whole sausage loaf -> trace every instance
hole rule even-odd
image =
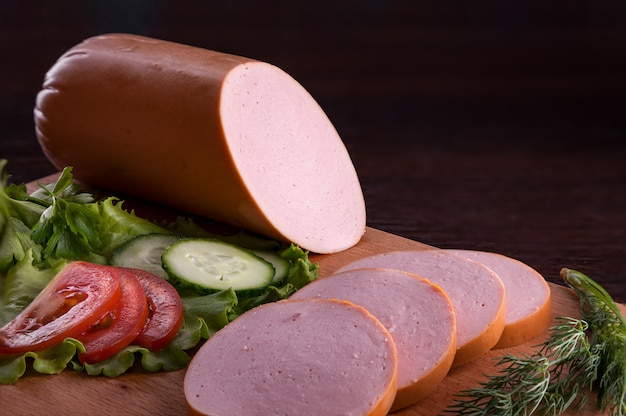
[[[75,178],[93,186],[145,199],[282,240],[295,243],[312,252],[331,253],[345,250],[358,242],[365,230],[365,204],[358,177],[347,150],[332,123],[311,95],[294,79],[276,66],[256,60],[145,37],[123,34],[108,34],[88,39],[67,51],[48,71],[34,111],[37,136],[45,154],[58,169],[72,165]]]

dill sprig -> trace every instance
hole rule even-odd
[[[454,402],[444,412],[459,415],[471,415],[526,416],[531,415],[548,416],[561,414],[571,407],[582,408],[588,404],[587,393],[596,389],[598,408],[610,416],[626,416],[626,323],[617,306],[608,293],[597,283],[582,273],[569,269],[561,269],[561,276],[580,298],[581,318],[558,317],[555,326],[550,328],[548,340],[538,346],[537,352],[520,356],[506,354],[498,360],[499,373],[487,376],[486,380],[479,383],[479,387],[461,391]]]
[[[602,286],[580,272],[568,269],[562,269],[561,275],[565,281],[577,294],[580,300],[581,317],[590,324],[589,341],[597,358],[597,388],[598,406],[610,416],[622,416],[626,414],[626,322],[615,302]]]

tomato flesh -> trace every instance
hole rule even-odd
[[[125,269],[117,268],[120,272],[121,297],[115,307],[100,316],[97,323],[76,338],[84,344],[85,352],[78,354],[80,363],[95,363],[110,357],[128,346],[137,336],[145,325],[148,315],[148,304],[145,292],[139,280],[131,273]]]
[[[122,294],[120,283],[120,270],[109,266],[103,266],[81,261],[75,261],[67,264],[26,308],[11,321],[0,329],[0,354],[20,354],[30,351],[37,351],[54,345],[69,337],[76,338],[93,325],[109,310],[117,304]]]
[[[143,329],[133,342],[134,345],[142,346],[153,351],[162,349],[167,343],[171,341],[181,327],[183,320],[183,307],[181,299],[178,293],[171,284],[159,277],[146,271],[135,269],[129,269],[138,279],[142,285],[147,297],[150,311],[148,321]]]

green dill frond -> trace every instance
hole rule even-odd
[[[506,416],[553,416],[561,414],[574,406],[581,410],[588,405],[588,392],[597,391],[598,408],[610,416],[626,416],[626,323],[617,306],[603,288],[582,273],[563,268],[562,274],[566,283],[579,295],[582,318],[559,317],[555,325],[549,329],[549,337],[534,354],[517,357],[507,354],[497,362],[499,373],[489,376],[475,388],[461,391],[445,412],[460,415],[483,416],[491,415]]]

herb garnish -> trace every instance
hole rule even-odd
[[[571,407],[582,408],[588,403],[587,392],[596,391],[598,408],[609,416],[621,416],[626,414],[626,322],[612,298],[600,285],[584,274],[574,270],[563,268],[560,273],[565,282],[578,295],[580,302],[581,318],[559,317],[555,326],[551,328],[549,337],[534,354],[518,357],[508,354],[498,360],[497,365],[502,368],[498,374],[487,376],[487,380],[480,383],[480,387],[461,391],[456,400],[445,412],[460,415],[516,415],[559,415]]]

